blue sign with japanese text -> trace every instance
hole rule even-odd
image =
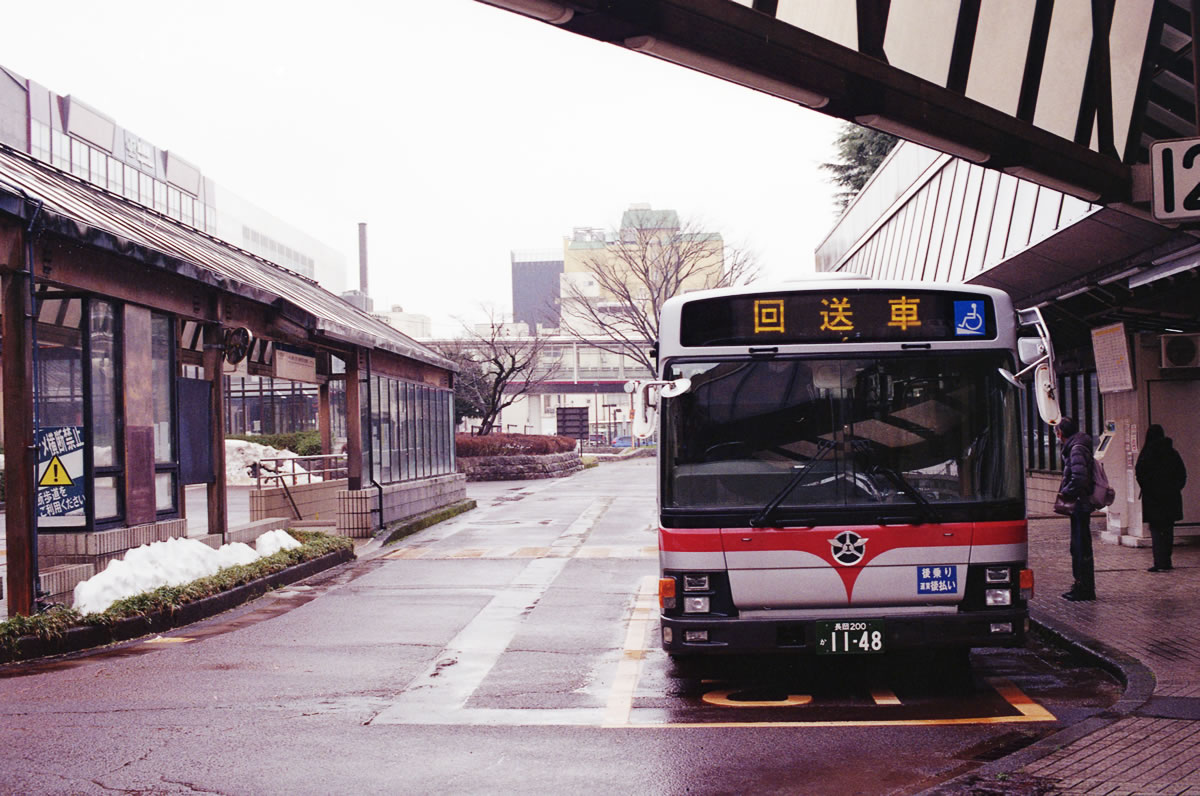
[[[82,522],[85,506],[83,459],[84,436],[82,426],[40,427],[36,439],[38,462],[37,514],[39,518],[53,518],[76,517]]]
[[[923,566],[917,568],[917,594],[941,594],[958,593],[957,569],[956,565],[942,565],[940,566]]]

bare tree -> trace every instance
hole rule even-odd
[[[557,364],[544,358],[542,354],[548,343],[548,338],[514,334],[514,324],[506,324],[489,310],[487,323],[474,326],[462,323],[467,336],[459,340],[442,342],[434,345],[438,352],[460,365],[460,371],[456,380],[456,409],[461,406],[465,412],[478,412],[481,419],[478,435],[486,435],[492,432],[502,411],[523,396],[537,393],[541,384],[557,375]]]
[[[683,292],[742,284],[754,280],[758,270],[754,255],[746,250],[725,246],[720,234],[701,231],[696,222],[679,222],[673,211],[626,212],[625,221],[612,239],[582,258],[584,271],[564,274],[561,304],[563,332],[602,351],[628,356],[653,374],[656,370],[648,348],[658,340],[660,313],[665,301]]]

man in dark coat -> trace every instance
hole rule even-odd
[[[1186,483],[1186,468],[1180,456],[1160,425],[1154,424],[1147,429],[1144,446],[1139,454],[1135,468],[1136,479],[1141,489],[1143,519],[1149,524],[1153,549],[1153,564],[1149,572],[1171,571],[1174,524],[1183,517],[1181,492]]]
[[[1074,581],[1072,588],[1061,596],[1070,601],[1090,601],[1095,599],[1094,561],[1090,525],[1090,517],[1093,507],[1089,499],[1092,491],[1092,472],[1093,442],[1090,435],[1080,430],[1076,421],[1064,416],[1056,428],[1056,434],[1061,444],[1064,467],[1063,477],[1058,494],[1075,502],[1075,508],[1070,517],[1071,536],[1070,548]]]

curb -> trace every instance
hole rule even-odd
[[[0,662],[7,664],[55,655],[74,653],[188,625],[229,610],[257,598],[270,591],[305,579],[325,570],[354,559],[353,549],[335,551],[223,592],[181,606],[171,612],[163,611],[121,619],[108,626],[84,625],[70,628],[57,638],[46,639],[35,636],[23,636],[18,640],[15,655]]]
[[[1118,678],[1125,687],[1121,698],[1111,707],[1002,758],[959,775],[921,792],[928,795],[960,793],[963,786],[979,784],[982,780],[995,780],[999,775],[1010,774],[1132,714],[1148,702],[1153,693],[1156,680],[1151,670],[1138,660],[1099,641],[1079,633],[1074,628],[1044,616],[1035,616],[1031,611],[1031,621],[1035,632],[1041,632],[1049,642],[1073,651]]]

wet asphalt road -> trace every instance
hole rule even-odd
[[[480,508],[362,559],[198,625],[86,656],[0,669],[0,793],[743,793],[916,793],[1095,713],[1116,699],[1114,682],[1051,649],[976,651],[965,679],[948,677],[926,660],[883,658],[799,665],[754,659],[695,680],[678,678],[656,643],[654,471],[653,459],[605,464],[565,480],[471,486]]]

